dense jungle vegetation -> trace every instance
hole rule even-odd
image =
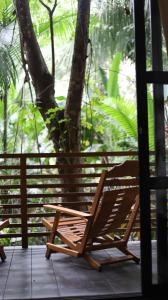
[[[134,63],[134,32],[132,7],[129,1],[100,1],[96,0],[88,1],[48,1],[15,1],[5,0],[0,3],[0,61],[1,65],[0,76],[0,118],[1,128],[0,149],[1,153],[71,151],[108,151],[128,149],[137,149],[135,76]],[[86,51],[82,54],[85,58],[85,64],[77,74],[72,57],[79,54],[74,53],[74,44],[81,41],[74,42],[74,38],[79,39],[80,34],[74,32],[80,22],[77,18],[81,8],[89,15],[82,26],[89,27],[85,33],[85,45],[80,44],[80,48],[84,46]],[[153,148],[153,135],[152,108],[149,95],[150,143]],[[51,80],[51,88],[41,100],[39,94],[49,85],[47,79]],[[29,16],[29,24],[21,24],[26,18],[24,14]],[[83,64],[77,58],[76,62],[77,66]],[[33,24],[34,33],[31,32],[31,19]],[[68,133],[71,127],[77,129]],[[74,136],[74,141],[70,141],[70,136]],[[74,117],[72,110],[78,112]],[[28,43],[36,44],[31,48]],[[74,87],[72,81],[76,87],[79,84],[80,88]],[[72,118],[76,123],[72,125]],[[36,47],[38,42],[39,47],[34,51]],[[39,74],[34,74],[37,69]],[[81,49],[75,50],[81,53]],[[79,81],[80,71],[82,75]]]
[[[29,153],[76,152],[80,151],[89,152],[106,151],[137,150],[136,90],[135,85],[135,62],[133,8],[132,1],[128,0],[29,0],[5,0],[0,2],[0,138],[0,153]],[[154,148],[154,129],[152,89],[149,85],[148,95],[149,146],[152,151]],[[150,58],[151,50],[149,1],[145,1],[146,21],[146,31],[149,37],[146,42],[148,55],[147,59],[148,69],[152,68]],[[163,48],[164,65],[167,65],[166,42]],[[166,129],[168,120],[165,100],[165,123]],[[165,95],[167,95],[167,90],[165,86]]]

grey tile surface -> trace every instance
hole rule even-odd
[[[45,257],[45,247],[40,247],[30,247],[28,250],[24,250],[18,247],[12,248],[6,248],[7,259],[5,263],[0,263],[0,299],[15,299],[19,300],[30,299],[51,299],[49,298],[62,299],[68,297],[77,297],[90,296],[111,295],[112,297],[117,294],[140,293],[140,265],[137,265],[133,262],[126,262],[105,266],[104,267],[101,273],[91,268],[83,258],[70,257],[63,254],[52,254],[51,259],[47,260]],[[95,256],[107,257],[113,251],[108,249],[108,250],[95,252]],[[138,256],[139,252],[139,243],[130,244],[130,250],[134,251]]]
[[[83,258],[74,259],[73,257],[69,259],[69,263],[67,260],[67,256],[65,261],[62,254],[60,262],[59,257],[55,254],[52,259],[58,285],[60,291],[60,295],[63,297],[71,296],[90,295],[103,294],[107,292],[112,292],[112,288],[107,281],[104,272],[98,272],[94,270],[89,266],[86,263]]]

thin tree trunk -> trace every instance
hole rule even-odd
[[[78,0],[78,13],[77,17],[75,37],[74,50],[72,62],[71,74],[66,105],[65,110],[65,118],[69,119],[68,126],[67,137],[66,142],[66,146],[65,150],[68,152],[76,152],[80,151],[80,121],[81,111],[82,97],[85,78],[85,73],[87,54],[87,49],[89,38],[89,28],[90,10],[91,0]]]
[[[64,114],[66,119],[67,119],[66,128],[65,152],[80,152],[80,146],[81,142],[80,133],[80,124],[81,114],[82,98],[85,79],[85,74],[87,55],[87,48],[89,40],[89,30],[90,10],[91,0],[78,0],[78,5],[76,26],[74,48],[71,71],[69,86],[66,105]],[[77,169],[73,168],[71,169],[67,168],[67,169],[62,170],[62,173],[69,173],[73,174],[77,173],[81,173],[81,169],[77,168]],[[76,158],[70,158],[68,164],[73,166],[75,164],[80,164],[80,158],[78,157]],[[65,179],[66,183],[76,184],[80,181],[76,178],[72,178],[70,179]],[[68,191],[74,192],[78,192],[82,190],[81,188],[69,188]],[[74,201],[74,197],[70,197],[68,201]],[[77,200],[83,200],[78,197]],[[64,159],[60,160],[65,163]]]
[[[7,142],[8,126],[8,89],[7,84],[5,84],[4,93],[4,97],[3,102],[4,100],[3,104],[4,102],[4,115],[3,117],[4,121],[3,136],[3,153],[7,153]]]

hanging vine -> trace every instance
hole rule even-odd
[[[54,36],[54,32],[53,19],[53,15],[57,6],[57,0],[55,0],[53,7],[51,8],[47,5],[43,2],[45,1],[39,0],[39,1],[47,10],[49,15],[50,27],[51,44],[51,48],[52,60],[52,72],[51,72],[54,79],[55,77],[55,53]]]

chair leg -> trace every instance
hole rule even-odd
[[[5,252],[4,251],[3,246],[0,246],[0,256],[2,261],[4,262],[6,258]]]
[[[51,250],[47,247],[46,253],[45,256],[47,259],[50,259],[51,254]]]
[[[90,266],[99,271],[101,271],[102,266],[101,265],[99,262],[89,255],[88,254],[84,254],[84,256],[83,256],[86,261],[90,264]]]
[[[137,263],[135,264],[139,264],[140,260],[140,258],[135,255],[130,251],[128,249],[124,247],[123,248],[121,247],[117,248],[122,252],[127,255],[131,255],[133,260]]]
[[[60,214],[60,212],[56,212],[56,213],[53,224],[52,228],[52,232],[51,230],[50,235],[48,241],[49,243],[53,244],[55,239],[57,227],[59,222]],[[49,259],[51,255],[52,251],[53,250],[49,249],[49,247],[47,247],[46,254],[47,255],[45,255],[47,259]]]
[[[133,260],[138,264],[139,264],[140,260],[139,258],[126,248],[124,247],[117,247],[121,252],[125,254],[125,256],[110,257],[106,259],[99,260],[99,261],[95,259],[91,256],[88,254],[84,254],[83,256],[90,265],[95,269],[99,271],[101,271],[101,269],[103,265],[112,264],[124,261]]]
[[[55,239],[55,233],[53,232],[52,231],[48,240],[49,243],[53,244]],[[53,250],[49,249],[48,245],[47,248],[45,256],[47,259],[51,259],[50,258],[52,251]]]

